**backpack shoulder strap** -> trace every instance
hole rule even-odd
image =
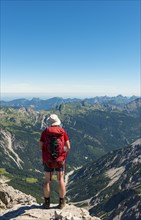
[[[47,128],[47,135],[51,135],[60,136],[64,135],[64,129],[60,127],[54,126]]]

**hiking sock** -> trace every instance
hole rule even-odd
[[[59,199],[59,203],[58,207],[59,209],[63,209],[64,208],[66,203],[65,202],[65,198],[61,198]]]
[[[50,206],[50,197],[46,198],[45,196],[44,201],[45,199],[44,205],[43,203],[44,208],[48,209]]]

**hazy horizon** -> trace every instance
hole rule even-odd
[[[106,95],[87,96],[62,96],[64,95],[60,96],[54,95],[55,96],[40,94],[18,94],[20,95],[15,94],[11,94],[7,95],[9,94],[3,95],[5,94],[1,95],[1,99],[0,101],[10,101],[18,99],[25,99],[32,100],[34,98],[38,98],[44,100],[45,100],[57,97],[57,98],[70,99],[68,98],[72,99],[76,98],[77,99],[86,99],[98,97],[114,97],[121,96],[129,98],[134,96],[139,97],[141,97],[141,96],[137,96],[133,94],[134,95],[128,96],[121,94],[119,94],[112,96],[104,94]]]

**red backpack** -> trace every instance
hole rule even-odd
[[[54,126],[55,127],[50,127],[46,129],[46,137],[43,148],[42,152],[42,156],[43,162],[45,165],[46,163],[49,168],[60,168],[65,162],[66,157],[68,152],[64,151],[65,140],[64,139],[64,129],[60,127]]]

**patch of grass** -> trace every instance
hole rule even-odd
[[[34,178],[27,178],[24,180],[28,183],[32,183],[31,184],[39,182],[38,181],[38,179]]]
[[[0,168],[0,173],[1,175],[8,174],[8,173],[5,168]]]

